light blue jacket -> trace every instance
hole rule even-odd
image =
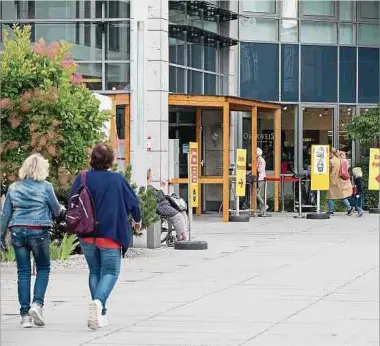
[[[37,181],[30,179],[26,179],[21,181],[13,183],[8,190],[3,207],[1,217],[1,240],[5,237],[6,232],[9,227],[16,226],[41,226],[48,227],[52,226],[52,216],[56,217],[60,214],[62,207],[59,203],[51,184],[45,181]]]

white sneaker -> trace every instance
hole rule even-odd
[[[33,318],[34,324],[41,327],[45,325],[45,322],[43,316],[43,311],[41,306],[36,303],[33,303],[29,311],[29,316]]]
[[[101,315],[99,323],[99,328],[103,328],[108,326],[108,320],[107,315]]]
[[[25,315],[21,317],[21,320],[20,324],[22,328],[31,328],[32,326],[32,318],[30,316],[26,315]]]
[[[100,323],[102,318],[102,304],[99,300],[95,300],[90,303],[89,307],[89,311],[88,326],[90,329],[94,329],[94,330],[100,327]]]

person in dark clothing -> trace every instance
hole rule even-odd
[[[129,221],[129,214],[133,217],[132,226],[137,232],[141,226],[141,215],[138,197],[122,175],[109,170],[114,162],[114,152],[108,145],[100,144],[93,149],[90,162],[92,169],[86,172],[86,185],[90,192],[93,199],[97,218],[97,227],[96,234],[86,238],[80,238],[80,242],[89,270],[89,286],[92,299],[89,309],[88,327],[94,329],[107,326],[106,303],[118,279],[121,263],[121,247],[128,248],[132,238],[132,233]],[[70,196],[76,192],[82,181],[79,174],[73,183]]]
[[[348,215],[352,215],[355,209],[358,213],[357,217],[362,217],[363,215],[363,210],[364,190],[362,176],[363,175],[362,170],[360,167],[355,167],[352,171],[354,180],[355,192],[352,197],[352,204],[351,208],[347,214]]]

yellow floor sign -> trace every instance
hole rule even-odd
[[[198,176],[198,144],[194,142],[190,142],[190,149],[189,156],[190,160],[189,165],[190,165],[189,180],[189,188],[191,189],[190,202],[190,207],[198,207],[199,205],[199,195],[198,191],[199,187]]]
[[[371,190],[379,190],[380,184],[380,149],[376,148],[371,148],[370,151],[369,172],[368,189]]]
[[[246,178],[246,150],[244,149],[237,149],[237,154],[236,175],[236,196],[240,197],[245,196]]]

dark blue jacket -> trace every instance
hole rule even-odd
[[[129,221],[129,215],[132,214],[133,219],[137,222],[141,221],[141,216],[138,198],[125,179],[121,174],[103,170],[91,170],[87,172],[87,179],[86,184],[91,193],[95,206],[96,212],[96,216],[98,224],[96,237],[100,237],[109,238],[121,244],[124,248],[128,248],[131,242],[132,234],[131,227]],[[80,185],[80,175],[78,175],[75,180],[72,186],[70,196],[73,195]]]

